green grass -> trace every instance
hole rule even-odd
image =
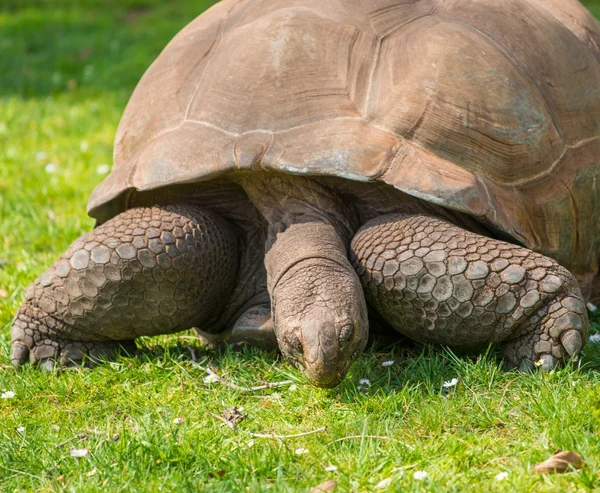
[[[600,386],[600,347],[587,347],[583,365],[544,375],[503,373],[494,352],[482,357],[457,356],[440,348],[371,350],[361,357],[341,386],[332,390],[315,389],[277,355],[254,350],[217,353],[198,349],[199,362],[240,385],[255,385],[261,381],[295,380],[295,386],[247,393],[218,384],[204,384],[205,371],[192,363],[185,344],[195,344],[189,335],[140,340],[140,354],[87,370],[69,370],[50,375],[27,369],[18,373],[9,368],[9,324],[22,296],[22,290],[76,238],[94,225],[84,212],[88,194],[103,177],[97,167],[111,162],[112,141],[123,107],[144,69],[179,29],[211,3],[207,1],[109,0],[36,1],[8,0],[0,8],[0,391],[15,391],[15,399],[0,399],[0,491],[303,491],[330,478],[339,482],[338,491],[372,491],[382,479],[392,478],[391,491],[583,491],[600,489],[600,422],[597,418]],[[531,467],[559,448],[577,450],[588,464],[582,472],[543,477],[532,474]],[[211,416],[240,405],[248,416],[233,431]],[[313,430],[327,425],[326,432],[278,441],[251,437],[252,432],[292,434]],[[88,456],[78,459],[70,456],[69,448],[88,448]],[[442,382],[458,377],[456,391],[443,392]],[[429,480],[415,481],[412,474],[419,469],[428,472]],[[372,381],[368,391],[358,389],[362,377]],[[600,17],[600,0],[587,4]],[[493,478],[505,470],[510,476],[501,483]],[[382,360],[396,361],[389,369],[381,366]],[[309,453],[295,454],[300,447]]]

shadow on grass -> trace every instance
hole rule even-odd
[[[334,396],[343,393],[350,401],[361,396],[356,391],[362,380],[368,380],[370,386],[387,395],[392,395],[408,385],[421,387],[425,393],[435,394],[444,393],[443,382],[470,374],[510,374],[518,377],[527,375],[516,370],[504,372],[500,344],[472,349],[451,348],[436,344],[419,344],[397,333],[378,318],[374,317],[370,320],[378,332],[371,335],[366,351],[355,361],[343,382],[336,388],[324,390]],[[192,351],[202,366],[220,367],[225,364],[247,364],[251,368],[259,362],[261,367],[278,366],[277,372],[287,374],[300,383],[308,383],[300,371],[292,368],[278,351],[268,351],[246,346],[236,349],[226,346],[214,349],[201,346],[192,331],[169,336],[145,337],[138,340],[138,349],[134,358],[149,363],[175,361],[188,362],[192,361]],[[579,359],[559,368],[557,372],[575,372],[592,376],[600,373],[600,344],[589,343],[584,349]],[[590,314],[591,333],[598,331],[600,326],[600,312]]]
[[[516,370],[505,372],[499,346],[490,346],[480,349],[458,350],[439,345],[419,344],[406,339],[392,343],[385,339],[372,341],[364,352],[352,366],[347,376],[339,387],[323,390],[331,396],[342,396],[346,402],[361,400],[369,395],[369,391],[376,391],[390,397],[408,386],[421,389],[426,394],[444,394],[453,390],[446,390],[443,384],[457,377],[462,380],[466,375],[480,375],[484,381],[484,375],[494,374],[509,375],[519,378],[528,376]],[[213,349],[200,346],[189,335],[189,342],[175,339],[160,342],[151,338],[145,338],[138,346],[138,350],[133,357],[145,363],[155,364],[159,361],[168,366],[173,360],[190,363],[192,359],[192,353],[202,367],[229,367],[228,379],[236,380],[236,375],[230,371],[240,364],[245,366],[244,373],[256,366],[273,368],[277,364],[277,372],[288,375],[299,383],[308,384],[300,371],[292,368],[278,351],[267,351],[252,347],[232,348],[227,346]],[[595,373],[600,369],[600,348],[595,347],[581,361],[570,363],[556,371]],[[262,382],[261,375],[256,374],[256,385]],[[382,362],[391,362],[389,366],[383,366]]]

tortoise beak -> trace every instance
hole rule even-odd
[[[334,321],[319,317],[313,317],[305,322],[301,329],[301,339],[304,359],[303,364],[307,378],[316,386],[324,388],[331,388],[337,386],[344,378],[350,365],[350,355],[340,350]]]

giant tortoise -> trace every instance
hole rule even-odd
[[[325,387],[337,385],[366,345],[369,309],[399,332],[415,340],[468,348],[499,342],[507,368],[548,370],[579,353],[589,325],[585,306],[598,272],[600,202],[597,187],[600,171],[600,26],[577,0],[224,0],[190,23],[169,44],[144,75],[131,98],[116,134],[113,172],[93,191],[87,211],[98,221],[94,230],[80,238],[29,287],[12,325],[12,362],[18,366],[30,360],[46,368],[78,362],[131,344],[137,336],[171,333],[194,327],[209,335],[234,328],[266,338],[270,319],[280,351],[292,362],[303,367],[312,383]]]

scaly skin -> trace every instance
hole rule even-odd
[[[207,326],[218,316],[235,284],[238,267],[238,246],[236,236],[226,221],[214,213],[193,206],[174,205],[128,210],[75,241],[63,256],[43,274],[26,290],[24,302],[15,317],[12,328],[12,362],[18,367],[27,361],[43,363],[50,368],[55,360],[62,365],[80,361],[87,356],[99,356],[113,352],[120,344],[132,349],[132,342],[137,336],[170,333],[188,329],[193,325]]]
[[[466,347],[499,342],[503,342],[503,352],[507,368],[531,369],[539,361],[544,370],[549,370],[580,350],[589,325],[584,301],[576,280],[569,272],[551,259],[517,246],[471,233],[443,220],[427,215],[388,214],[371,220],[358,231],[351,243],[351,258],[363,285],[368,302],[398,331],[416,340],[438,342],[449,345]]]

